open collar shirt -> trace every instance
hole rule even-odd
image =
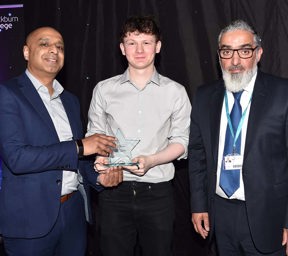
[[[72,140],[73,136],[68,117],[65,110],[61,100],[60,96],[64,89],[59,82],[55,79],[53,82],[53,87],[54,91],[52,96],[50,96],[48,89],[27,70],[26,69],[26,73],[29,78],[37,91],[43,102],[51,118],[60,141],[68,141]],[[64,170],[63,173],[62,189],[61,194],[62,195],[68,194],[76,190],[79,183],[77,177],[77,172]]]
[[[158,152],[167,147],[169,143],[181,143],[185,149],[185,153],[178,159],[186,158],[189,133],[191,105],[188,96],[184,87],[178,83],[168,78],[161,75],[155,70],[150,80],[143,89],[140,89],[130,81],[128,68],[125,73],[105,80],[98,83],[94,89],[89,111],[88,116],[88,126],[87,135],[98,133],[103,133],[112,135],[110,131],[116,134],[117,129],[121,130],[124,136],[128,139],[141,140],[131,152],[132,158],[141,155],[150,155]],[[124,173],[124,180],[155,183],[171,180],[174,176],[174,166],[172,162],[160,165],[151,168],[144,176],[138,176],[126,171]]]

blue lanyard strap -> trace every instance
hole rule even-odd
[[[231,134],[233,138],[233,147],[235,150],[236,144],[236,142],[239,136],[242,129],[243,124],[247,111],[248,107],[251,102],[252,97],[252,93],[251,95],[248,103],[242,115],[240,120],[236,131],[236,135],[235,136],[231,120],[229,111],[228,100],[227,91],[225,91],[225,105],[226,113],[228,124]]]

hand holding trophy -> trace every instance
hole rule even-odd
[[[115,136],[116,138],[116,148],[113,148],[113,150],[111,154],[107,157],[97,157],[95,163],[95,169],[99,172],[105,172],[108,168],[124,166],[136,166],[139,164],[131,161],[132,157],[132,156],[131,152],[140,141],[141,140],[135,139],[127,139],[119,128],[118,128]],[[115,135],[112,132],[113,136]]]
[[[109,167],[114,166],[127,166],[136,165],[138,164],[131,161],[132,157],[132,156],[131,152],[140,141],[141,140],[133,139],[129,139],[125,138],[125,137],[120,129],[117,129],[116,135],[115,136],[117,140],[116,141],[116,147],[113,151],[108,158],[108,163],[104,165]]]

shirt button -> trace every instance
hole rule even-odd
[[[62,180],[56,180],[57,185],[60,186],[62,184]]]

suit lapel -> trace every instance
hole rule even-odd
[[[249,116],[246,138],[245,147],[244,158],[246,158],[248,154],[254,139],[253,135],[257,133],[257,129],[259,128],[259,122],[262,118],[264,111],[266,102],[266,98],[268,91],[267,85],[263,82],[263,74],[259,71],[256,79],[252,98]],[[211,148],[214,160],[217,164],[218,159],[218,155],[219,137],[221,116],[224,94],[225,90],[224,83],[223,81],[215,86],[215,90],[212,94],[210,105],[210,117],[211,125],[208,127],[211,127]]]
[[[215,161],[217,164],[218,158],[218,153],[219,139],[220,125],[222,108],[225,88],[224,90],[224,85],[223,80],[222,82],[215,86],[215,91],[213,92],[210,104],[210,114],[211,126],[210,124],[211,130],[211,137],[212,153]]]
[[[66,94],[65,91],[61,94],[61,100],[67,115],[70,125],[72,132],[74,138],[79,139],[77,138],[82,138],[82,130],[79,130],[79,124],[75,118],[75,116],[78,112],[75,108],[75,104],[71,104],[74,102],[71,102],[71,97],[68,97],[67,92]]]
[[[249,116],[247,130],[245,146],[244,159],[246,158],[248,154],[254,139],[254,135],[257,134],[257,130],[259,127],[259,121],[261,120],[264,113],[265,105],[267,101],[266,102],[266,97],[268,94],[268,89],[266,85],[263,80],[263,75],[259,70],[257,76],[255,83],[252,98]]]
[[[27,77],[25,73],[22,77],[21,75],[19,82],[20,82],[20,89],[25,98],[29,101],[33,109],[37,112],[40,117],[47,125],[51,131],[58,138],[54,125],[50,116],[42,100],[37,91],[28,77]]]

